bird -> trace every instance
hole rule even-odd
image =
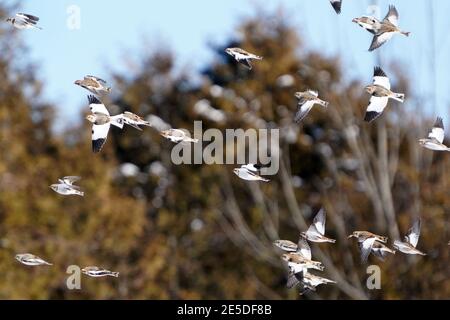
[[[107,86],[107,82],[104,80],[98,77],[90,75],[86,75],[83,80],[77,80],[73,83],[77,85],[78,85],[92,93],[100,96],[105,95],[111,93],[111,87]]]
[[[295,243],[289,240],[276,240],[272,243],[276,246],[282,250],[288,252],[296,252],[298,249],[298,245]]]
[[[339,14],[341,13],[342,1],[342,0],[330,0],[330,2],[332,6],[338,15]]]
[[[421,225],[421,221],[422,220],[418,219],[413,223],[413,226],[409,229],[407,234],[404,238],[404,241],[395,240],[394,243],[394,248],[406,254],[416,255],[420,255],[425,256],[426,254],[416,248],[420,235]]]
[[[164,130],[160,132],[160,135],[175,143],[184,142],[190,143],[191,142],[196,143],[200,140],[191,138],[190,137],[184,130],[178,129],[167,129],[169,130]]]
[[[375,241],[372,247],[371,252],[373,254],[382,261],[384,261],[388,253],[393,254],[395,254],[395,250],[392,250],[382,243]]]
[[[410,34],[410,32],[406,32],[399,29],[398,24],[399,15],[397,10],[394,5],[390,5],[389,10],[386,16],[381,23],[380,27],[375,34],[372,41],[369,51],[372,51],[380,47],[393,37],[394,34],[400,34],[404,35],[408,37]]]
[[[318,270],[323,271],[324,268],[321,262],[317,261],[314,261],[305,257],[301,254],[297,253],[286,253],[281,256],[282,260],[286,261],[291,272],[296,273],[301,272],[305,269],[309,268]]]
[[[17,254],[15,257],[16,260],[25,265],[32,266],[48,265],[51,266],[52,264],[35,255],[29,253],[25,253],[23,254]]]
[[[336,241],[335,239],[331,239],[324,236],[325,232],[325,228],[326,218],[325,210],[322,208],[316,215],[313,220],[313,224],[311,224],[307,231],[301,233],[301,236],[308,240],[312,242],[322,243],[324,242],[335,243]]]
[[[328,107],[329,103],[318,98],[318,91],[308,90],[304,92],[299,92],[295,93],[295,96],[298,100],[298,107],[294,121],[299,124],[307,115],[315,104],[318,104],[324,107]]]
[[[150,122],[146,121],[137,115],[133,113],[126,111],[121,115],[123,115],[122,117],[125,124],[127,124],[137,129],[142,131],[142,129],[138,126],[142,125],[151,127],[151,126]]]
[[[367,231],[355,231],[350,235],[349,234],[348,238],[352,238],[353,237],[357,238],[360,247],[361,253],[361,258],[362,262],[366,262],[370,253],[371,253],[372,249],[374,245],[375,241],[380,241],[378,242],[386,243],[388,239],[387,237],[377,235]]]
[[[317,286],[322,284],[337,283],[334,281],[323,277],[317,276],[306,271],[298,273],[294,274],[295,273],[290,273],[288,277],[287,286],[288,288],[292,288],[298,285],[302,286],[300,291],[300,295],[304,294],[311,290],[311,291],[315,291]]]
[[[73,183],[81,179],[80,177],[76,176],[67,176],[60,179],[58,179],[58,183],[50,185],[50,188],[56,192],[62,195],[75,195],[84,196],[84,193],[79,186],[74,185]]]
[[[252,69],[251,60],[261,60],[264,58],[263,57],[252,54],[240,48],[228,48],[224,50],[226,51],[225,52],[231,56],[238,62],[250,70]]]
[[[20,29],[37,29],[42,30],[42,28],[36,25],[39,20],[39,17],[29,14],[21,13],[17,13],[14,17],[10,17],[6,19],[6,21],[12,24],[15,28]]]
[[[91,277],[103,277],[108,276],[117,277],[119,276],[119,272],[114,272],[104,269],[102,269],[96,266],[89,266],[87,267],[86,267],[81,270],[83,274],[85,274]]]
[[[373,34],[375,34],[379,31],[381,27],[381,23],[377,18],[370,16],[361,16],[363,17],[355,18],[351,21],[355,23],[356,23],[361,27]]]
[[[238,168],[233,169],[233,172],[240,178],[244,180],[251,181],[259,181],[268,182],[271,180],[261,177],[260,174],[259,176],[260,170],[255,167],[253,167],[255,166],[250,164],[248,165],[243,165],[239,168]]]
[[[443,121],[441,117],[438,117],[433,127],[429,133],[428,138],[422,139],[419,140],[420,145],[430,150],[437,151],[450,151],[450,148],[443,144],[444,139],[445,135]]]
[[[94,153],[99,153],[106,141],[109,130],[111,124],[122,129],[124,122],[122,115],[111,116],[103,103],[98,100],[95,96],[89,94],[88,98],[91,114],[87,115],[86,119],[93,124],[92,127],[92,149]]]
[[[365,114],[364,120],[369,123],[373,121],[379,117],[383,112],[387,105],[389,99],[393,99],[403,103],[406,95],[399,93],[395,93],[390,90],[391,86],[389,79],[381,68],[377,66],[374,69],[373,84],[365,87],[365,91],[371,95],[370,103]]]

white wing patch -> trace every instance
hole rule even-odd
[[[305,258],[309,260],[311,260],[312,256],[311,254],[311,250],[309,245],[305,239],[301,238],[298,243],[298,248],[297,252],[298,252]]]
[[[313,223],[317,231],[322,235],[326,234],[325,233],[325,225],[326,219],[325,212],[322,208],[316,215],[313,221]]]
[[[381,114],[383,112],[387,105],[388,101],[388,97],[378,97],[372,96],[370,100],[370,103],[367,109],[367,112],[376,112]]]
[[[92,113],[100,113],[105,114],[109,116],[110,115],[104,104],[99,101],[98,99],[91,95],[92,96],[88,96],[88,99],[90,104],[89,106]]]
[[[433,127],[431,131],[428,136],[428,138],[433,139],[433,138],[437,140],[439,143],[443,143],[445,135],[444,129],[440,128]]]
[[[361,255],[361,260],[364,262],[366,262],[374,244],[376,240],[376,238],[369,238],[364,241],[360,243]]]
[[[391,88],[391,86],[390,81],[388,77],[374,76],[373,81],[374,84],[377,85],[378,85],[390,90]]]

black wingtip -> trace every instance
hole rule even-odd
[[[365,115],[364,120],[365,121],[369,123],[373,121],[381,115],[382,114],[377,112],[371,111],[367,111]]]
[[[439,128],[444,129],[443,123],[443,119],[441,117],[437,117],[437,119],[434,125],[435,128]]]
[[[383,70],[382,71],[381,67],[377,66],[374,69],[374,77],[387,77],[387,76]]]
[[[106,140],[107,139],[99,139],[95,140],[92,140],[92,150],[95,154],[96,153],[100,152]]]
[[[97,99],[94,95],[88,95],[88,98],[89,104],[102,104],[101,101]]]
[[[341,13],[342,1],[335,1],[337,2],[332,2],[331,4],[337,14],[340,14]]]

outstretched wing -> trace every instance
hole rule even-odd
[[[322,208],[316,215],[313,221],[313,223],[318,232],[322,235],[326,234],[325,233],[325,229],[326,217],[325,210]]]
[[[37,17],[33,15],[22,13],[17,13],[16,16],[16,18],[21,20],[29,24],[36,25],[36,24],[39,20],[39,17]]]
[[[392,32],[384,32],[384,33],[377,35],[374,36],[370,47],[369,50],[369,51],[373,51],[378,48],[380,47],[392,38],[393,34]]]
[[[88,75],[84,77],[84,79],[88,79],[96,81],[103,84],[104,85],[108,84],[107,83],[106,81],[98,77],[90,75]]]
[[[372,96],[370,100],[370,103],[366,111],[365,118],[363,119],[367,122],[371,122],[378,118],[383,112],[386,107],[388,102],[388,98],[386,97],[378,97]]]
[[[108,134],[110,126],[109,122],[108,124],[99,125],[95,125],[95,123],[92,127],[92,149],[94,153],[98,153],[101,150],[107,139]]]
[[[67,177],[63,177],[62,180],[65,184],[72,185],[73,185],[73,183],[80,180],[82,178],[78,176],[65,176]]]
[[[396,26],[398,26],[398,22],[399,16],[397,9],[393,5],[389,5],[389,10],[386,16],[383,21],[385,22],[389,22]]]
[[[309,260],[311,260],[312,255],[311,254],[311,250],[309,245],[307,241],[302,237],[301,237],[298,242],[298,247],[297,252],[299,253],[305,258]]]
[[[359,242],[361,253],[361,260],[363,263],[367,262],[368,257],[372,250],[373,245],[376,240],[376,238],[369,238],[361,242]]]
[[[405,241],[412,245],[414,247],[416,247],[420,236],[421,222],[420,218],[419,220],[418,218],[414,223],[412,227],[409,229],[407,234],[405,237]]]
[[[252,68],[252,66],[249,60],[250,59],[238,59],[239,64],[240,63],[248,69],[251,70]]]
[[[110,115],[104,104],[94,96],[92,95],[90,95],[88,96],[89,106],[92,113],[100,113],[105,114],[109,116]]]
[[[386,74],[381,68],[377,66],[377,67],[374,68],[373,83],[374,85],[378,85],[390,90],[391,88],[390,80],[389,79]]]
[[[298,103],[298,108],[294,121],[297,123],[301,122],[307,115],[310,111],[314,104],[314,101],[310,100],[302,99],[300,99]]]
[[[438,117],[431,131],[428,136],[428,138],[433,139],[433,138],[437,140],[439,143],[443,143],[445,134],[444,129],[443,121],[442,118]]]
[[[330,0],[330,2],[332,6],[338,15],[339,14],[341,13],[342,1],[342,0]]]

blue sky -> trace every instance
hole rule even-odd
[[[40,16],[44,31],[23,31],[25,41],[30,49],[30,58],[40,66],[40,77],[46,81],[44,97],[58,106],[58,117],[79,120],[78,114],[86,104],[86,92],[72,83],[86,74],[93,74],[109,80],[112,70],[126,70],[130,66],[124,61],[129,59],[139,61],[139,57],[162,44],[169,46],[177,55],[179,67],[189,67],[194,74],[205,61],[211,61],[213,57],[207,46],[208,42],[219,44],[234,36],[235,27],[244,19],[256,12],[255,8],[263,5],[270,10],[282,7],[293,24],[304,38],[308,48],[322,51],[328,56],[339,55],[348,73],[348,80],[355,78],[370,82],[376,55],[367,51],[371,41],[370,34],[351,22],[352,18],[366,14],[369,4],[378,3],[382,18],[386,14],[389,4],[395,4],[400,14],[400,25],[402,29],[413,32],[410,38],[397,36],[380,49],[382,66],[389,74],[390,62],[395,62],[406,71],[415,87],[414,95],[430,102],[420,105],[431,115],[437,112],[446,117],[448,113],[449,98],[447,93],[450,82],[450,43],[448,14],[450,7],[450,1],[436,0],[381,0],[377,1],[359,0],[344,0],[342,14],[336,15],[327,0],[272,0],[268,1],[250,0],[192,0],[188,1],[172,0],[159,1],[130,0],[126,1],[90,0],[29,0],[23,2],[20,10]],[[68,9],[72,4],[80,8],[81,30],[71,30],[67,27]],[[433,76],[433,48],[430,34],[434,35],[436,47],[436,77]],[[434,93],[436,83],[437,103],[429,99]],[[430,15],[430,2],[434,15]],[[16,2],[7,0],[6,4]]]

